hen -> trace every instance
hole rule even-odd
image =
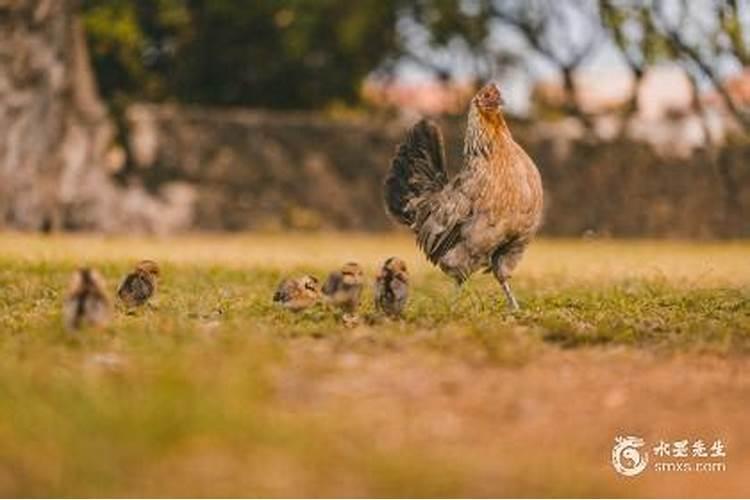
[[[491,83],[484,86],[473,98],[470,104],[464,143],[463,166],[451,180],[448,176],[442,135],[435,124],[423,119],[409,131],[405,141],[398,148],[384,184],[384,194],[387,211],[399,222],[408,226],[416,233],[418,244],[430,261],[461,284],[476,271],[483,269],[494,274],[504,291],[509,307],[516,310],[518,305],[509,283],[510,275],[542,222],[543,194],[541,178],[535,164],[513,138],[502,114],[503,101],[499,87]]]

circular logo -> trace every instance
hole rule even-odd
[[[637,449],[642,447],[645,443],[643,439],[635,436],[619,436],[615,438],[615,444],[612,450],[612,464],[616,472],[625,476],[636,476],[645,470],[648,462],[648,453],[642,453]]]

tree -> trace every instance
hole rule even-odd
[[[85,0],[84,7],[87,30],[92,49],[94,63],[103,93],[109,99],[128,97],[135,99],[156,100],[175,99],[181,102],[211,105],[234,105],[288,109],[303,108],[321,108],[334,102],[353,103],[358,100],[360,83],[388,55],[396,50],[396,19],[402,0],[362,0],[355,2],[344,0],[263,0],[241,1],[219,0],[163,0],[152,2],[133,2],[122,0]]]
[[[113,130],[106,108],[99,98],[91,69],[83,27],[78,15],[76,0],[14,0],[0,3],[0,149],[0,225],[28,230],[81,229],[116,230],[129,229],[159,230],[176,221],[185,222],[179,210],[170,210],[169,205],[152,198],[139,189],[122,189],[115,186],[106,168],[113,143]]]
[[[444,78],[452,76],[447,65],[439,65],[440,55],[446,52],[459,52],[462,58],[473,61],[468,77],[478,81],[494,78],[512,69],[520,69],[528,74],[533,73],[535,64],[541,62],[559,74],[566,97],[562,112],[577,117],[589,126],[589,120],[579,104],[575,74],[600,42],[602,33],[596,5],[590,1],[565,1],[543,0],[510,1],[480,0],[469,2],[458,0],[426,0],[412,5],[406,16],[414,21],[411,43],[404,44],[407,55]],[[420,37],[420,29],[427,32]]]
[[[75,15],[75,3],[70,0],[20,0],[9,3],[0,3],[0,128],[3,132],[0,136],[0,223],[26,229],[48,229],[63,225],[86,225],[88,213],[73,213],[75,206],[97,202],[97,185],[107,182],[101,169],[112,135],[105,108],[98,99],[89,65],[82,27]]]
[[[746,67],[750,62],[747,41],[748,22],[742,12],[747,6],[746,2],[734,0],[716,0],[700,3],[667,3],[657,0],[599,0],[604,24],[634,75],[637,87],[646,68],[650,65],[666,61],[674,61],[683,67],[693,86],[695,97],[694,106],[698,114],[702,112],[699,96],[701,82],[705,81],[715,90],[734,119],[746,130],[750,130],[750,116],[740,103],[736,103],[727,90],[724,81],[727,74],[721,70],[728,67]]]

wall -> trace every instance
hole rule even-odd
[[[130,147],[135,167],[154,192],[166,183],[185,182],[193,188],[194,228],[215,230],[274,229],[334,229],[385,230],[394,228],[382,209],[381,184],[391,156],[408,123],[403,122],[356,119],[333,119],[311,114],[274,113],[240,110],[215,110],[139,105],[129,109]],[[682,158],[659,156],[649,146],[625,141],[591,144],[581,140],[567,140],[536,123],[512,123],[513,133],[539,165],[545,184],[547,211],[544,232],[549,235],[570,236],[591,235],[677,237],[750,237],[750,167],[745,160],[750,154],[749,145],[733,145],[714,155],[698,150]],[[451,165],[458,165],[462,138],[462,120],[442,120]]]

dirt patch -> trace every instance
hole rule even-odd
[[[462,494],[481,496],[608,495],[733,496],[747,494],[747,482],[743,471],[750,465],[749,443],[745,429],[750,401],[749,360],[690,355],[668,357],[622,349],[589,349],[572,353],[548,348],[538,358],[517,368],[470,362],[448,355],[412,351],[368,353],[340,349],[306,340],[291,351],[290,370],[279,374],[278,394],[288,412],[316,417],[326,426],[336,421],[335,438],[384,452],[417,449],[453,467],[462,480]],[[712,442],[718,438],[727,444],[726,472],[657,472],[651,469],[632,479],[617,475],[609,462],[616,435],[637,435],[645,439],[652,462],[658,460],[650,449],[662,439],[671,442],[686,439]]]

